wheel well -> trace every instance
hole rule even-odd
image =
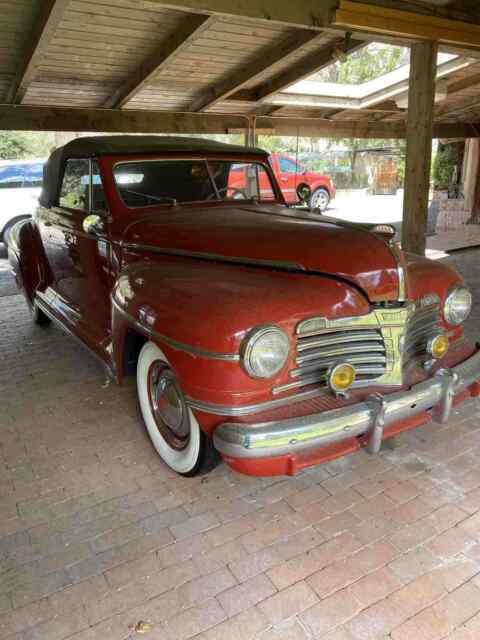
[[[29,219],[32,217],[29,215],[21,215],[13,218],[12,218],[5,223],[4,227],[0,231],[0,242],[4,242],[5,238],[4,237],[5,232],[15,224],[20,221]]]
[[[312,193],[314,193],[317,191],[321,190],[325,191],[330,197],[330,192],[327,186],[321,185],[315,188]]]
[[[149,339],[134,329],[129,328],[125,336],[123,348],[123,372],[125,376],[131,376],[136,374],[136,368],[140,352],[143,346]]]

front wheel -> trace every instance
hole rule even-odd
[[[325,211],[328,207],[330,200],[330,196],[327,190],[323,188],[317,188],[313,193],[310,199],[309,206],[310,210],[318,210],[321,212]]]
[[[146,342],[140,353],[137,366],[137,389],[140,408],[144,422],[153,445],[159,455],[172,470],[183,476],[192,476],[208,472],[218,463],[218,455],[210,438],[204,434],[191,410],[186,403],[184,395],[165,355],[153,342]]]

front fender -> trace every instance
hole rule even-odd
[[[128,265],[120,274],[112,294],[115,356],[118,367],[122,351],[122,340],[131,327],[157,343],[167,356],[186,394],[197,399],[222,404],[263,401],[269,397],[271,387],[287,381],[289,369],[293,366],[293,344],[296,324],[307,317],[320,316],[333,318],[366,314],[369,310],[368,301],[359,291],[334,278],[277,271],[272,269],[248,267],[195,260],[164,259],[157,261],[144,261]],[[278,324],[289,336],[292,343],[291,357],[282,371],[271,380],[259,380],[249,377],[242,368],[239,355],[241,343],[248,331],[259,324]]]

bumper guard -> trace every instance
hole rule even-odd
[[[455,396],[466,390],[480,378],[480,350],[466,361],[450,369],[441,369],[432,378],[405,390],[386,395],[374,394],[362,402],[344,408],[331,410],[307,416],[278,421],[252,424],[224,423],[217,428],[214,434],[214,445],[220,453],[231,458],[258,459],[299,453],[327,446],[353,437],[369,435],[368,451],[378,453],[382,442],[384,429],[391,424],[412,418],[419,414],[429,411],[436,422],[445,423],[450,416]]]

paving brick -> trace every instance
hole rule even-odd
[[[389,567],[382,567],[382,568],[362,578],[350,586],[347,590],[345,597],[349,598],[351,596],[359,602],[362,608],[366,608],[375,603],[385,598],[389,595],[403,586],[403,582]]]
[[[219,546],[236,539],[251,531],[252,529],[252,524],[248,519],[240,518],[214,528],[205,533],[205,538],[209,544],[213,547]]]
[[[259,609],[254,607],[243,612],[219,624],[197,636],[196,640],[253,640],[262,632],[270,625],[265,617]],[[271,630],[267,633],[271,636]]]
[[[283,589],[296,582],[304,579],[334,562],[354,553],[361,546],[352,534],[346,533],[339,536],[297,556],[292,557],[290,560],[271,569],[267,573],[269,577],[278,589]]]
[[[264,547],[272,544],[293,535],[296,532],[306,528],[310,525],[299,515],[295,514],[272,521],[257,529],[246,534],[241,538],[241,542],[244,548],[250,553],[254,553]]]
[[[446,559],[467,551],[474,543],[474,539],[457,526],[442,533],[426,544],[426,548],[439,557]]]
[[[359,518],[349,511],[345,511],[345,512],[322,519],[315,524],[315,527],[327,540],[340,534],[348,531],[352,532],[356,526],[360,522]]]
[[[318,598],[308,585],[304,582],[299,582],[262,601],[258,606],[272,624],[276,624],[295,615],[297,615],[317,602]]]
[[[132,583],[121,588],[108,591],[104,596],[86,604],[86,608],[89,624],[93,625],[116,614],[134,607],[146,599],[147,595],[142,585],[138,582]]]
[[[403,554],[389,564],[390,568],[398,578],[402,580],[406,583],[414,580],[414,579],[431,571],[442,564],[442,560],[436,556],[423,546],[421,546]]]
[[[401,551],[404,552],[408,551],[436,536],[436,531],[432,525],[425,521],[421,521],[400,529],[390,537],[390,540],[395,547]]]
[[[218,596],[218,600],[229,617],[231,617],[246,609],[250,608],[274,594],[277,590],[265,574],[260,574],[251,578],[239,585],[233,587],[225,591]]]
[[[352,593],[348,594],[340,592],[328,597],[310,608],[299,616],[304,625],[313,633],[315,637],[319,637],[336,628],[355,616],[362,608],[361,604]]]
[[[273,547],[268,547],[253,554],[247,554],[244,558],[235,561],[230,564],[230,569],[239,582],[243,582],[254,576],[264,572],[273,567],[282,563],[282,557],[277,549]]]
[[[303,625],[301,625],[296,619],[292,619],[271,628],[260,637],[270,640],[308,640],[309,636]]]
[[[169,528],[175,538],[178,540],[189,537],[212,528],[220,524],[218,519],[214,514],[210,513],[211,514],[204,514],[190,518],[179,524],[174,525]]]
[[[370,546],[360,550],[343,560],[339,560],[331,564],[325,568],[309,577],[307,582],[321,598],[323,598],[336,591],[345,587],[373,571],[391,562],[398,554],[394,547],[390,543],[381,541]]]
[[[434,607],[429,607],[398,627],[397,629],[393,630],[391,636],[392,640],[411,640],[411,638],[422,638],[422,640],[439,640],[449,635],[450,628],[447,622],[443,617],[438,615]]]
[[[166,622],[163,628],[165,636],[168,640],[186,640],[203,632],[225,620],[225,614],[218,603],[214,598],[207,602],[179,614]]]
[[[199,575],[199,570],[191,559],[164,569],[158,572],[145,576],[142,580],[145,590],[149,597],[157,596],[181,585],[193,579]]]
[[[344,511],[352,507],[359,502],[364,500],[360,494],[353,489],[348,489],[330,497],[323,501],[322,506],[325,512],[331,515]]]

